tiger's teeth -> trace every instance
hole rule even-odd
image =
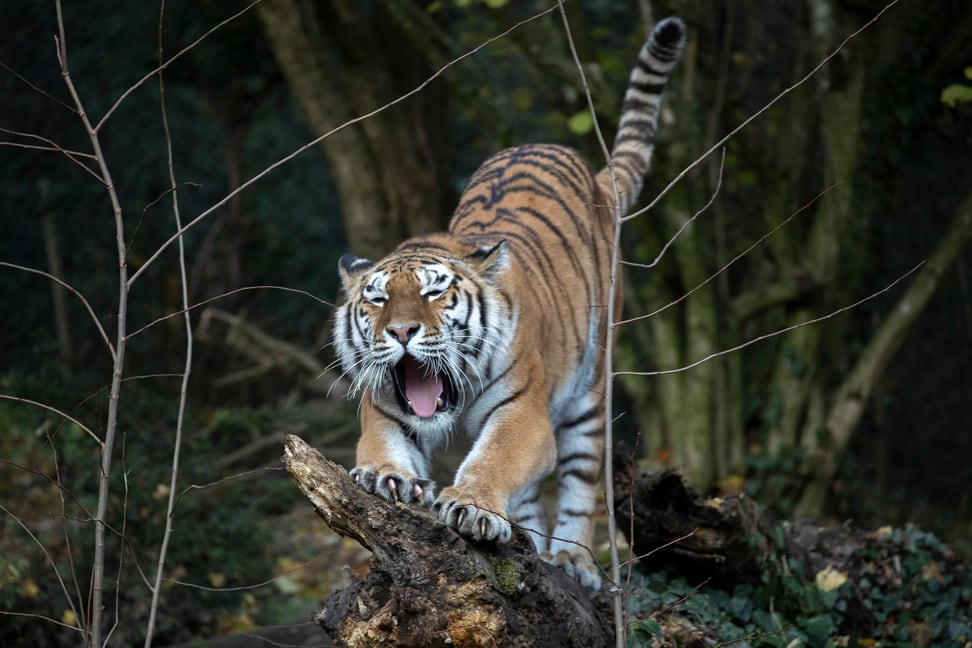
[[[444,402],[442,398],[438,397],[436,402],[437,408],[440,409],[444,406]]]
[[[410,412],[414,414],[414,407],[411,401],[409,400],[407,400],[407,404]]]

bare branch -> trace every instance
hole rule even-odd
[[[93,517],[90,512],[71,490],[66,487],[60,482],[58,467],[55,454],[55,477],[52,477],[45,472],[19,463],[8,459],[0,458],[0,463],[8,465],[23,471],[28,472],[44,480],[57,489],[62,498],[62,516],[67,517],[63,503],[63,496],[65,493],[70,496],[72,502],[80,508],[89,519]],[[48,435],[48,442],[50,439],[50,435]]]
[[[0,61],[0,67],[4,68],[16,78],[30,87],[31,89],[72,112],[77,113],[76,109],[67,103],[37,86],[28,79],[6,64]]]
[[[4,141],[0,141],[0,146],[7,146],[26,149],[60,153],[79,166],[98,180],[103,183],[104,179],[82,161],[82,159],[87,159],[94,160],[96,156],[86,153],[65,149],[50,139],[35,134],[16,131],[0,127],[0,132],[6,133],[14,136],[28,138],[43,142],[46,146]]]
[[[74,600],[68,591],[68,589],[61,576],[56,563],[47,548],[23,522],[17,515],[1,504],[0,505],[0,510],[15,521],[39,548],[43,553],[57,580],[71,610],[75,615],[76,618],[80,618],[77,613],[77,609]]]
[[[725,147],[723,147],[717,179],[717,183],[707,203],[690,218],[684,222],[674,235],[667,241],[651,263],[645,264],[621,260],[620,263],[625,265],[647,269],[655,267],[670,247],[685,230],[704,212],[713,204],[721,188],[723,176],[725,157]],[[620,219],[622,223],[634,217],[632,216],[627,216]]]
[[[0,610],[0,615],[32,618],[42,620],[80,633],[84,631],[77,626],[68,624],[56,619],[43,615],[35,613],[25,613]]]
[[[717,357],[740,350],[758,342],[780,335],[799,328],[817,323],[831,318],[842,313],[855,308],[888,292],[896,285],[918,270],[926,261],[922,261],[910,270],[893,281],[883,288],[849,305],[840,308],[822,316],[779,329],[773,332],[761,335],[728,349],[711,354],[688,365],[673,369],[641,372],[633,371],[614,372],[614,376],[622,375],[643,376],[652,376],[672,374],[682,372],[702,364]]]
[[[265,580],[257,583],[232,587],[214,587],[202,585],[174,579],[165,579],[165,582],[174,585],[211,592],[225,592],[244,591],[262,588],[275,582],[293,573],[301,571],[333,551],[329,550],[318,554],[306,561]]]
[[[616,322],[616,326],[650,318],[683,301],[713,280],[737,261],[743,258],[764,241],[796,217],[815,203],[823,196],[839,185],[835,184],[825,189],[807,203],[799,208],[752,244],[695,287],[685,293],[680,297],[650,313],[637,316]],[[649,265],[638,267],[652,267],[661,256],[661,252],[658,258]],[[711,204],[711,199],[703,210]],[[696,216],[701,213],[697,211]]]
[[[128,292],[125,235],[121,204],[102,150],[97,130],[91,124],[70,74],[66,38],[61,0],[54,0],[57,23],[57,54],[63,78],[91,144],[112,209],[114,222],[118,267],[119,290],[116,316],[117,326],[112,378],[105,429],[105,437],[100,454],[100,470],[98,476],[98,502],[95,523],[94,553],[92,562],[90,616],[87,641],[90,648],[99,648],[102,644],[102,606],[105,552],[105,532],[107,520],[111,466],[117,429],[118,407],[126,344],[125,338],[128,312]]]
[[[130,252],[135,242],[135,240],[147,213],[151,208],[160,202],[174,191],[176,187],[169,187],[157,197],[145,206],[142,211],[138,221],[133,230],[128,244],[128,248],[127,252]],[[198,183],[187,181],[178,184],[187,186],[200,187]]]
[[[92,430],[76,419],[62,411],[49,405],[40,402],[25,398],[3,394],[0,394],[0,399],[8,400],[32,405],[56,414],[76,425],[98,443],[100,447],[104,447],[104,443]]]
[[[64,487],[61,481],[60,468],[52,437],[48,433],[46,440],[50,449],[56,477],[53,480],[45,474],[42,475],[57,488],[62,518],[67,518],[67,513],[64,496],[66,492],[79,507],[83,511],[90,516],[86,508],[70,490]],[[61,524],[65,544],[66,554],[75,595],[80,603],[83,599],[79,582],[69,530],[67,524]],[[78,616],[78,611],[74,610],[75,616],[84,623],[83,617]],[[41,474],[38,470],[37,474]]]
[[[605,482],[605,498],[608,526],[611,589],[616,640],[618,648],[624,648],[625,632],[624,590],[621,586],[620,562],[617,543],[617,528],[614,507],[613,468],[613,432],[612,417],[613,377],[612,352],[605,351],[604,399],[605,403],[605,444],[603,454]],[[612,350],[614,329],[613,323],[620,254],[620,242],[622,219],[618,207],[621,203],[614,163],[600,129],[594,104],[584,70],[577,53],[566,12],[562,0],[557,0],[568,44],[583,87],[597,138],[609,169],[612,184],[614,204],[611,209],[614,222],[609,272],[610,276],[606,314],[606,350]]]
[[[636,556],[630,557],[624,564],[624,566],[629,566],[634,563],[652,555],[657,552],[670,547],[694,536],[698,530],[696,529],[682,536],[669,541],[654,548],[646,553]],[[632,517],[632,525],[634,522],[633,515]]]
[[[179,315],[196,309],[212,302],[244,291],[270,289],[296,293],[306,296],[316,301],[321,304],[332,308],[336,308],[333,303],[326,301],[307,291],[282,286],[270,285],[259,285],[242,287],[204,300],[186,308],[163,316],[156,319],[128,335],[128,339],[132,338],[158,323]]]
[[[94,128],[96,134],[125,99],[155,75],[160,73],[177,60],[197,46],[201,42],[220,29],[246,13],[262,0],[253,0],[251,3],[235,14],[219,23],[207,31],[189,45],[178,52],[169,59],[144,76],[124,92],[107,111]]]
[[[177,410],[176,428],[172,454],[169,489],[163,538],[160,546],[155,580],[152,589],[152,596],[144,646],[150,648],[152,642],[168,545],[172,533],[181,447],[189,380],[191,373],[193,354],[193,341],[192,324],[189,312],[189,293],[186,268],[184,238],[180,237],[178,243],[179,272],[183,306],[183,313],[186,335],[186,346],[184,367]],[[160,100],[160,111],[166,145],[167,161],[174,222],[177,230],[181,229],[181,219],[178,198],[178,184],[175,177],[171,136],[165,100],[165,88],[162,71],[158,73]],[[165,10],[165,1],[161,0],[158,24],[158,52],[160,63],[163,57],[163,30]]]
[[[115,350],[108,337],[106,332],[97,318],[92,308],[89,303],[80,292],[67,283],[55,276],[44,271],[7,262],[0,261],[0,266],[6,267],[40,275],[45,277],[55,282],[63,287],[76,296],[83,304],[90,316],[107,347],[114,361],[116,357]]]

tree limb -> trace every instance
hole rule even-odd
[[[796,516],[818,512],[837,468],[839,459],[847,445],[864,411],[875,382],[880,376],[903,342],[907,333],[936,290],[947,270],[972,239],[972,194],[969,194],[959,208],[955,219],[932,256],[912,281],[873,337],[854,367],[837,392],[826,418],[827,442],[824,447],[815,447],[808,464],[813,466],[813,477],[797,505]],[[817,438],[812,430],[805,437]]]

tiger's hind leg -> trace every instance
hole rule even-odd
[[[543,557],[546,561],[559,566],[586,586],[598,589],[601,582],[601,571],[593,555],[594,519],[597,505],[604,447],[604,407],[597,396],[590,395],[578,400],[573,408],[575,414],[557,428],[558,464],[558,502],[556,522],[548,551]]]
[[[515,497],[511,499],[509,508],[510,522],[528,531],[538,553],[546,552],[548,540],[546,531],[545,514],[541,501],[540,488],[540,481],[538,480],[525,488]]]

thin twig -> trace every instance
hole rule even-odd
[[[241,10],[222,21],[207,31],[189,45],[178,52],[169,59],[148,73],[124,92],[107,111],[94,128],[95,133],[99,132],[104,124],[127,97],[158,73],[159,74],[177,60],[197,46],[201,42],[226,25],[232,22],[246,13],[262,0],[254,0]]]
[[[78,158],[96,159],[94,155],[87,153],[65,149],[52,140],[35,134],[16,131],[0,127],[0,131],[11,135],[28,138],[36,139],[46,144],[46,146],[27,144],[9,141],[1,141],[0,145],[26,149],[60,153],[79,166],[94,177],[101,183],[105,180]]]
[[[172,533],[181,448],[189,381],[191,373],[193,353],[193,340],[192,325],[189,309],[189,293],[186,268],[184,238],[180,237],[178,243],[179,272],[183,306],[183,313],[186,335],[186,348],[183,374],[181,383],[171,464],[170,481],[163,538],[160,548],[155,581],[152,590],[152,596],[144,646],[150,648],[152,642],[168,545]],[[178,198],[178,184],[175,177],[171,136],[165,100],[165,87],[162,71],[158,75],[160,99],[160,111],[167,153],[167,163],[174,221],[176,230],[181,230],[181,219]],[[163,57],[163,30],[165,10],[165,1],[161,0],[158,25],[158,52],[160,65]]]
[[[61,576],[56,563],[47,548],[17,515],[1,504],[0,505],[0,510],[15,521],[40,549],[42,551],[56,578],[71,610],[75,613],[76,618],[80,618],[77,614],[77,610],[73,599],[68,590],[68,589]]]
[[[650,318],[685,300],[717,277],[737,261],[743,258],[764,241],[786,225],[798,215],[806,210],[814,204],[823,196],[841,184],[835,183],[822,191],[807,203],[796,210],[789,216],[770,230],[703,281],[692,289],[686,292],[680,297],[650,313],[636,316],[616,322],[616,326]],[[632,263],[640,267],[650,267]]]
[[[653,376],[672,374],[681,372],[691,369],[717,357],[737,351],[756,343],[788,332],[806,326],[826,320],[849,310],[856,308],[865,303],[890,291],[897,284],[918,270],[926,262],[923,260],[911,269],[881,289],[853,303],[833,311],[825,315],[782,328],[772,332],[758,336],[736,346],[711,354],[692,363],[678,368],[664,370],[640,372],[636,371],[625,371],[615,372],[614,375]]]
[[[42,620],[83,634],[83,629],[56,619],[43,615],[35,613],[25,613],[0,610],[0,615],[18,617],[24,617]]]
[[[613,218],[613,238],[610,261],[610,279],[607,299],[604,383],[605,423],[603,460],[604,464],[606,511],[607,515],[610,559],[610,577],[617,648],[624,648],[625,640],[624,636],[625,618],[624,602],[625,590],[621,585],[620,561],[617,543],[617,528],[614,507],[613,472],[613,432],[612,417],[613,375],[612,352],[614,328],[613,323],[619,267],[622,217],[619,208],[621,201],[613,160],[600,129],[593,100],[583,67],[577,54],[566,12],[563,6],[563,0],[557,0],[568,44],[584,90],[595,133],[609,169],[614,193],[614,204],[610,207]]]
[[[50,405],[29,399],[21,397],[4,394],[0,394],[0,399],[8,400],[28,404],[52,412],[73,423],[90,436],[99,446],[103,446],[104,442],[88,427],[73,417],[62,411]]]
[[[723,147],[717,179],[717,184],[709,199],[705,205],[695,213],[692,217],[685,221],[672,237],[667,241],[651,263],[646,264],[622,260],[620,262],[621,264],[645,269],[650,269],[655,267],[665,255],[668,250],[686,229],[703,213],[713,204],[720,191],[722,183],[725,157],[725,147]],[[623,217],[621,219],[622,223],[627,219]]]
[[[322,299],[307,291],[282,286],[270,285],[258,285],[238,288],[204,300],[186,308],[167,314],[156,319],[128,335],[129,340],[149,328],[161,322],[171,318],[188,312],[215,301],[232,295],[244,291],[269,289],[300,294],[308,297],[316,301],[321,304],[333,308],[337,308],[334,304]]]
[[[65,491],[87,515],[87,510],[74,494],[61,483],[60,469],[56,451],[51,434],[46,434],[46,440],[51,452],[55,476],[52,480],[47,474],[39,471],[32,471],[48,480],[53,482],[57,490],[60,503],[61,514],[66,520],[67,514],[65,499]],[[68,525],[61,523],[65,546],[65,550],[75,595],[79,603],[83,600],[76,567]],[[76,619],[82,619],[72,600],[70,604]]]
[[[97,328],[100,335],[108,348],[113,361],[115,360],[115,350],[109,339],[107,334],[94,312],[89,303],[81,293],[72,286],[59,278],[47,272],[37,269],[23,266],[7,262],[0,261],[0,266],[8,267],[14,269],[43,276],[57,283],[76,296],[82,303]]]
[[[42,89],[8,65],[0,61],[0,66],[6,70],[19,80],[24,83],[36,92],[76,114],[76,109],[67,103]]]
[[[306,561],[305,561],[263,581],[256,583],[231,587],[217,587],[207,586],[175,579],[165,579],[166,583],[173,585],[206,591],[213,592],[231,592],[244,591],[262,588],[279,580],[293,573],[298,572],[303,570],[327,554],[332,553],[333,549],[320,553]]]
[[[663,549],[667,548],[694,536],[697,533],[698,529],[694,529],[694,530],[678,538],[676,538],[656,547],[644,554],[630,558],[622,565],[628,566],[641,559],[646,558]],[[632,521],[634,516],[632,514]]]

